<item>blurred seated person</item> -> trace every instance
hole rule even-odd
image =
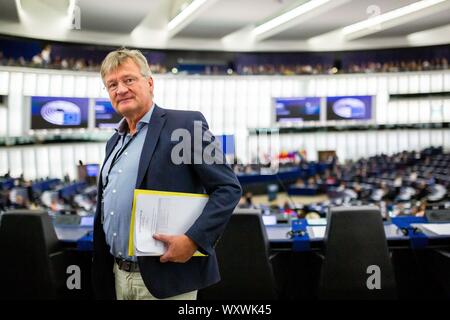
[[[394,180],[393,184],[395,189],[396,196],[398,196],[400,194],[401,188],[403,184],[402,177],[399,175],[398,174]]]
[[[304,179],[298,178],[295,183],[295,186],[301,188],[305,187],[305,184],[303,180]]]
[[[57,197],[51,199],[50,207],[51,211],[56,212],[58,212],[64,209],[62,205],[59,201]]]
[[[400,203],[395,205],[393,211],[393,215],[394,217],[407,215],[405,209],[405,205],[402,203]]]
[[[395,199],[395,191],[394,189],[389,187],[385,181],[383,181],[379,183],[379,189],[382,190],[382,200],[386,201],[391,202]]]
[[[416,216],[421,216],[421,217],[425,216],[425,214],[427,203],[426,201],[422,201],[419,206],[418,210],[416,214]]]
[[[313,219],[319,219],[321,218],[319,214],[320,213],[314,212],[313,211],[311,212],[306,213],[305,218],[306,219],[310,220]]]
[[[11,205],[11,203],[9,195],[9,191],[7,190],[0,190],[0,211],[4,211],[8,209]]]
[[[435,185],[436,181],[434,177],[431,173],[428,173],[426,179],[426,183],[428,186],[429,187],[433,187]]]
[[[244,173],[247,174],[251,174],[255,173],[255,172],[250,165],[246,165],[244,169]]]
[[[343,192],[347,189],[346,184],[346,183],[342,181],[339,185],[336,190],[338,192]]]
[[[56,213],[66,214],[67,211],[70,211],[70,206],[66,204],[66,201],[62,198],[53,198],[51,201],[50,210]]]
[[[77,195],[75,195],[73,200],[76,205],[80,208],[84,209],[86,211],[93,211],[95,207],[95,203],[87,196],[79,194]]]
[[[315,177],[312,176],[308,178],[307,186],[310,187],[316,187],[317,184],[316,183]]]
[[[384,186],[382,182],[381,184],[377,185],[379,186],[373,190],[370,197],[372,201],[378,202],[385,198],[387,191],[385,185]]]
[[[284,213],[289,215],[292,216],[297,216],[297,213],[289,202],[289,201],[286,200],[284,203],[283,208]]]
[[[33,67],[36,67],[43,66],[44,62],[44,60],[41,54],[42,53],[35,54],[32,58],[31,62]]]
[[[416,199],[421,200],[427,197],[430,192],[428,189],[428,187],[425,181],[421,181],[418,186],[417,189],[416,195]]]
[[[335,178],[333,175],[328,175],[330,176],[327,176],[325,181],[327,185],[335,185],[337,182],[336,176]]]
[[[412,197],[416,194],[416,190],[410,186],[408,186],[401,188],[400,194],[396,197],[395,201],[410,201]]]
[[[426,205],[426,201],[422,201],[415,204],[411,209],[411,215],[418,216],[416,217],[421,217],[425,216]]]
[[[52,51],[51,45],[46,45],[43,49],[40,54],[41,60],[42,58],[42,63],[44,66],[48,66],[51,62],[51,49]]]
[[[413,183],[417,181],[417,179],[418,175],[416,171],[412,171],[409,176],[409,179],[411,183]]]
[[[17,194],[14,201],[12,203],[10,207],[12,209],[29,209],[29,205],[28,201],[23,195],[19,194]]]
[[[253,194],[250,192],[246,192],[244,196],[242,196],[238,204],[238,207],[241,208],[256,208],[256,207],[253,203],[252,196],[253,198]]]
[[[352,188],[356,194],[356,198],[359,199],[361,199],[362,193],[362,187],[360,183],[358,182],[354,182]]]
[[[316,174],[315,177],[316,184],[320,185],[321,184],[323,183],[323,180],[319,174]]]

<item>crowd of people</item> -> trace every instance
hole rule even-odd
[[[322,208],[330,205],[375,204],[380,206],[385,216],[413,215],[418,216],[424,216],[427,205],[439,202],[448,201],[450,194],[450,154],[444,152],[441,147],[435,148],[431,147],[420,151],[405,151],[391,155],[384,154],[339,164],[336,157],[328,160],[323,170],[308,174],[302,174],[292,186],[296,188],[307,188],[316,189],[318,194],[326,194],[329,200],[323,203],[315,204]],[[310,164],[299,152],[297,157],[289,157],[292,161],[283,165],[293,169],[298,168],[307,168]],[[254,166],[234,165],[235,171],[239,174],[254,174],[255,170]],[[240,207],[255,207],[252,200],[253,194],[247,191],[241,200]],[[280,210],[289,210],[298,209],[287,202]],[[300,210],[303,214],[306,210]],[[299,209],[304,209],[301,205]]]
[[[38,53],[29,60],[26,59],[22,56],[16,59],[9,57],[5,57],[2,51],[0,49],[0,65],[7,66],[42,68],[65,70],[99,72],[100,68],[100,63],[91,58],[88,59],[83,57],[62,57],[59,55],[53,55],[51,45],[47,45]],[[168,73],[166,67],[160,64],[150,64],[149,66],[153,73],[158,74]]]
[[[341,67],[332,65],[320,64],[238,64],[234,68],[226,68],[205,64],[203,71],[188,71],[180,73],[188,73],[192,72],[210,75],[232,74],[247,75],[305,75],[328,74],[353,73],[401,72],[416,71],[445,70],[449,68],[448,60],[445,56],[441,58],[425,59],[403,60],[384,62],[371,61],[358,63],[352,63],[346,66]],[[91,58],[79,57],[64,57],[52,54],[52,49],[51,45],[46,45],[41,51],[28,60],[21,56],[19,58],[5,57],[0,47],[0,65],[68,70],[98,72],[100,69],[100,63]],[[179,71],[176,66],[169,66],[158,63],[152,64],[150,60],[150,68],[154,74],[176,73]]]
[[[319,193],[327,194],[329,199],[326,205],[336,205],[357,203],[362,204],[381,204],[384,210],[389,210],[391,215],[424,215],[426,206],[431,203],[446,200],[450,194],[450,154],[445,154],[442,148],[428,148],[420,152],[414,151],[405,151],[392,155],[383,154],[340,164],[335,156],[327,160],[323,170],[310,175],[303,175],[292,185],[298,188],[316,188]],[[41,179],[34,181],[27,181],[22,176],[13,180],[14,185],[8,188],[0,188],[0,211],[11,209],[44,209],[57,213],[92,213],[96,200],[96,189],[91,186],[86,186],[80,194],[74,194],[69,197],[62,197],[58,191],[74,182],[67,176],[53,184],[51,189],[44,192],[34,190],[33,185],[50,179]],[[296,168],[307,168],[310,163],[306,159],[304,151],[279,156],[284,160],[289,159],[291,161],[281,163],[280,170]],[[261,174],[267,166],[236,163],[231,165],[237,175],[252,175]],[[239,207],[255,207],[252,200],[253,196],[252,192],[246,191],[241,200]],[[282,210],[290,210],[294,209],[290,203],[286,203]],[[0,178],[0,183],[12,178],[7,174]]]
[[[88,215],[93,214],[96,201],[96,187],[91,185],[78,184],[82,186],[70,194],[63,192],[64,188],[76,184],[78,183],[72,180],[66,175],[63,180],[46,178],[42,178],[34,180],[25,180],[22,174],[19,178],[12,178],[8,173],[0,178],[0,212],[9,210],[18,209],[45,210],[53,214],[69,214]],[[40,186],[45,184],[46,186],[43,191]]]
[[[348,66],[338,68],[337,66],[320,64],[312,65],[307,64],[305,65],[283,65],[285,64],[277,65],[270,64],[258,65],[246,65],[241,68],[240,74],[245,75],[305,75],[328,74],[351,73],[367,73],[390,72],[407,72],[420,71],[441,70],[445,70],[449,68],[448,60],[444,57],[440,59],[420,60],[422,59],[412,60],[406,60],[383,62],[384,63],[371,61],[358,64],[353,63]]]

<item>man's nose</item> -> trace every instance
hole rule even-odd
[[[128,87],[125,85],[120,81],[119,83],[118,81],[117,94],[119,95],[127,92],[128,91]]]

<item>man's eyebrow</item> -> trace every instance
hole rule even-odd
[[[121,79],[129,77],[136,77],[135,75],[131,74],[126,74],[121,77],[119,78]],[[109,83],[117,81],[116,79],[113,79],[106,81],[106,83]]]

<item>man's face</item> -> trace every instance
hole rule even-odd
[[[140,115],[152,105],[153,87],[153,80],[151,77],[147,79],[142,75],[138,66],[133,60],[128,59],[116,69],[107,74],[104,79],[107,90],[112,104],[116,111],[125,117],[131,117],[135,115]]]

